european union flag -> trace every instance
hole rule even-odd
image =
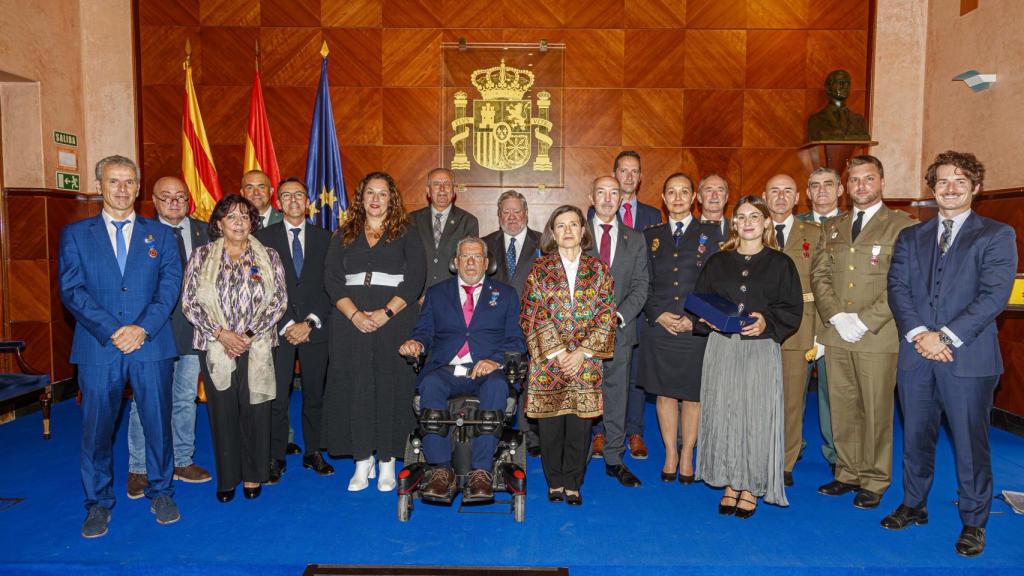
[[[325,41],[321,51],[323,57],[321,75],[312,121],[308,151],[305,179],[309,196],[309,222],[334,232],[344,219],[348,204],[342,172],[342,167],[329,90],[327,67],[328,48]]]

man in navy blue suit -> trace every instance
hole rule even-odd
[[[485,278],[488,262],[486,243],[474,236],[467,236],[458,242],[454,265],[458,274],[427,289],[419,319],[410,339],[402,344],[399,353],[405,356],[416,356],[427,350],[429,355],[419,377],[420,402],[424,419],[443,416],[449,397],[475,394],[479,399],[480,419],[502,421],[509,390],[501,367],[506,352],[525,352],[525,343],[519,324],[519,300],[514,287]],[[430,480],[421,495],[429,499],[450,503],[457,485],[450,461],[452,449],[449,438],[434,434],[425,434],[423,440],[424,455],[432,470]],[[485,502],[493,499],[491,469],[498,438],[491,434],[480,434],[472,440],[472,470],[468,477],[463,502]]]
[[[647,228],[662,223],[662,210],[638,201],[638,193],[642,178],[640,154],[631,150],[626,150],[619,153],[614,160],[612,174],[619,182],[621,202],[618,212],[619,219],[628,227],[641,232]],[[643,389],[637,386],[638,349],[634,347],[630,361],[629,388],[626,410],[626,422],[625,431],[631,456],[635,459],[642,460],[648,458],[648,450],[643,438],[643,424],[646,395]],[[595,433],[591,450],[594,457],[602,458],[605,444],[605,432],[602,420],[594,428]],[[644,315],[641,315],[636,327],[638,338],[642,329]],[[595,212],[592,206],[588,211],[588,221],[593,220]]]
[[[949,151],[940,154],[928,169],[925,178],[938,206],[938,217],[900,231],[888,276],[888,299],[901,337],[898,360],[898,393],[904,416],[904,498],[898,508],[880,522],[884,528],[896,530],[927,522],[927,498],[933,479],[937,436],[943,412],[950,426],[958,479],[959,511],[963,527],[954,549],[962,556],[975,556],[983,552],[985,527],[989,516],[993,487],[988,431],[994,391],[1003,367],[997,336],[996,316],[1004,309],[1012,289],[1017,263],[1014,228],[971,212],[971,201],[981,190],[985,168],[972,154]]]
[[[111,155],[96,164],[97,191],[103,194],[102,213],[64,227],[59,250],[59,270],[62,304],[76,319],[70,361],[78,366],[78,383],[82,394],[83,430],[81,448],[81,474],[88,514],[81,532],[85,538],[104,536],[114,503],[112,443],[125,385],[130,380],[145,436],[147,472],[150,480],[144,494],[152,500],[151,510],[162,525],[175,522],[181,517],[172,497],[173,460],[171,422],[173,360],[178,356],[170,319],[180,292],[182,269],[176,238],[168,226],[135,215],[134,203],[139,191],[138,168],[131,159]]]

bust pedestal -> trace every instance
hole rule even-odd
[[[845,169],[847,161],[856,154],[866,153],[871,146],[877,145],[878,141],[868,140],[822,140],[808,142],[798,148],[798,153],[806,171],[810,172],[820,167],[824,166],[834,169],[841,175]]]

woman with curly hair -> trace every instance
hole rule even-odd
[[[351,455],[356,461],[355,472],[348,485],[348,491],[364,490],[368,485],[368,479],[376,477],[375,456],[380,461],[377,487],[381,492],[395,489],[395,458],[403,456],[405,442],[415,425],[412,403],[416,376],[396,351],[412,330],[418,316],[418,300],[424,286],[426,272],[423,246],[409,219],[394,181],[386,172],[372,172],[361,180],[344,224],[332,240],[327,256],[324,286],[335,305],[330,324],[330,368],[324,403],[323,443],[330,455]]]

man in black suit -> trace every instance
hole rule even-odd
[[[713,173],[704,177],[698,183],[697,200],[701,207],[700,220],[701,224],[712,223],[719,223],[723,238],[728,240],[730,232],[729,223],[725,216],[725,211],[728,205],[729,189],[727,181],[718,174]]]
[[[507,190],[498,198],[498,211],[499,229],[483,238],[488,248],[488,252],[498,259],[494,280],[513,286],[520,297],[534,260],[538,255],[541,232],[528,228],[528,206],[526,198],[516,190]]]
[[[274,353],[277,393],[271,407],[271,456],[269,485],[278,482],[285,470],[285,457],[289,434],[289,395],[297,354],[301,367],[302,399],[302,425],[304,449],[303,466],[322,476],[332,475],[335,469],[324,460],[320,450],[320,436],[325,379],[328,360],[328,319],[331,303],[324,287],[324,266],[331,235],[326,230],[306,223],[309,202],[307,189],[301,180],[291,177],[279,183],[278,195],[283,211],[283,221],[258,231],[256,236],[264,245],[277,251],[285,271],[289,305],[277,328],[282,338]]]
[[[174,461],[173,479],[188,483],[203,483],[211,480],[210,472],[193,462],[195,447],[196,398],[199,373],[199,361],[192,344],[194,329],[184,316],[179,303],[174,309],[171,318],[172,329],[179,357],[174,363],[171,416],[171,426]],[[169,176],[158,179],[153,188],[154,205],[160,222],[173,228],[177,240],[183,269],[193,250],[209,242],[206,223],[187,216],[189,207],[189,197],[185,184],[177,177]],[[146,465],[145,438],[137,406],[133,400],[131,407],[128,434],[129,466],[127,494],[130,499],[141,499],[148,484]]]
[[[448,265],[455,256],[458,241],[467,236],[479,236],[479,226],[477,218],[468,212],[453,205],[456,198],[453,175],[447,168],[435,168],[427,174],[426,191],[430,206],[414,211],[411,215],[419,233],[426,253],[427,273],[425,289],[433,285],[452,277]]]
[[[647,228],[661,223],[662,214],[659,209],[639,201],[637,197],[642,178],[640,155],[631,149],[619,153],[614,161],[612,175],[619,183],[621,202],[618,213],[619,219],[628,227],[642,232]],[[637,386],[637,374],[638,356],[634,349],[631,361],[629,396],[626,418],[626,431],[631,455],[635,459],[647,459],[648,451],[643,438],[643,422],[646,397],[645,391]],[[602,457],[605,440],[604,424],[599,422],[594,428],[595,434],[592,445],[592,456]],[[594,217],[594,207],[588,209],[588,220]],[[643,321],[637,323],[637,331],[638,337],[642,327]]]
[[[483,238],[487,246],[488,253],[498,258],[494,280],[511,285],[515,288],[517,296],[521,298],[526,279],[539,252],[541,233],[528,227],[528,206],[526,198],[516,190],[507,190],[498,198],[498,209],[499,229]],[[518,427],[525,432],[525,440],[528,453],[535,457],[540,456],[540,445],[536,420],[527,418],[524,409],[525,394],[521,394],[518,415]]]
[[[591,198],[595,216],[588,221],[596,243],[587,253],[601,259],[609,268],[614,279],[616,308],[618,318],[614,357],[604,361],[604,377],[602,387],[604,404],[603,426],[607,440],[603,450],[607,475],[615,477],[625,487],[637,487],[642,484],[623,462],[632,355],[637,342],[636,321],[642,310],[647,297],[649,282],[646,244],[643,234],[626,227],[617,216],[621,199],[618,182],[615,177],[605,176],[593,181]]]

